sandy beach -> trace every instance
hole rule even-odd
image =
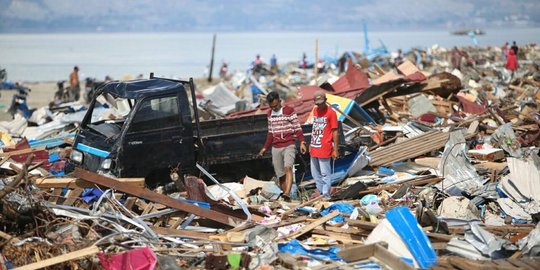
[[[53,100],[54,94],[56,90],[56,82],[37,82],[33,83],[24,83],[23,85],[30,88],[31,91],[27,99],[28,104],[29,108],[39,108],[45,106]],[[10,105],[13,96],[17,92],[13,90],[2,90],[0,98],[0,121],[7,121],[11,120],[11,115],[6,112]]]

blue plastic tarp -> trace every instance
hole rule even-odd
[[[344,261],[337,254],[341,249],[333,247],[327,250],[321,249],[307,249],[302,246],[297,240],[292,240],[291,242],[278,244],[279,251],[284,253],[288,252],[292,254],[305,255],[315,258],[319,260],[330,261]]]
[[[96,188],[88,188],[84,190],[85,191],[81,194],[81,198],[87,203],[91,203],[92,201],[97,199],[102,196],[103,192],[100,189]]]
[[[337,210],[341,213],[347,214],[351,214],[353,211],[355,207],[349,204],[343,203],[335,203],[330,206],[322,211],[321,212],[321,216],[325,216],[334,211]],[[344,222],[344,218],[339,215],[331,219],[331,221],[338,222]]]
[[[426,234],[422,230],[416,219],[407,207],[400,206],[386,212],[386,217],[400,237],[406,245],[420,267],[420,268],[425,269],[430,268],[430,266],[435,265],[437,260],[437,257],[433,248]]]

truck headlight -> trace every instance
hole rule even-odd
[[[110,159],[105,159],[101,164],[101,169],[108,170],[111,168],[112,160]]]
[[[81,164],[82,164],[83,158],[83,154],[80,152],[76,150],[72,150],[70,154],[70,159],[76,163]]]

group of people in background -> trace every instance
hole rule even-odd
[[[515,71],[519,68],[518,58],[518,54],[519,48],[514,40],[511,47],[507,41],[501,48],[503,62],[506,69],[511,72],[511,77],[513,78]],[[473,61],[467,53],[462,51],[455,46],[452,51],[451,56],[451,63],[453,68],[456,69],[461,70],[462,58],[467,59],[467,65],[470,65],[469,61]]]
[[[300,154],[307,154],[307,149],[305,140],[297,115],[292,107],[282,105],[282,102],[277,92],[273,91],[268,94],[266,99],[271,109],[267,114],[268,120],[268,132],[266,140],[263,147],[259,151],[258,156],[262,156],[272,146],[272,163],[276,177],[279,179],[279,184],[282,191],[282,197],[286,200],[290,200],[293,181],[293,167],[296,155],[296,140],[300,144]],[[328,106],[326,96],[323,91],[318,91],[314,93],[313,123],[309,148],[311,169],[311,173],[315,181],[317,189],[322,196],[329,197],[331,193],[332,160],[339,158],[338,143],[338,124],[336,112]]]

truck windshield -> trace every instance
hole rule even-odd
[[[97,97],[97,101],[92,111],[92,114],[90,122],[87,127],[109,138],[119,134],[127,116],[130,112],[134,105],[134,100],[127,99],[123,98],[115,97],[107,93],[104,93]]]

